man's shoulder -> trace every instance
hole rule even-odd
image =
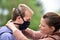
[[[2,26],[0,29],[0,35],[4,33],[8,33],[13,34],[11,30],[7,27],[6,26]]]
[[[7,27],[5,26],[1,26],[0,29],[1,31],[1,29],[5,29]]]
[[[13,35],[10,33],[4,33],[0,36],[5,37],[11,37]]]
[[[13,40],[14,39],[12,34],[8,33],[4,33],[0,35],[0,39],[3,40]]]
[[[0,39],[3,40],[16,40],[16,38],[12,35],[14,34],[8,33],[4,33],[0,35]]]

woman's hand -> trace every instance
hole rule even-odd
[[[13,31],[13,35],[15,36],[17,40],[28,40],[29,39],[25,37],[22,32],[15,27],[14,23],[10,20],[9,20],[6,25],[8,27]],[[22,38],[23,38],[24,39],[22,39]]]
[[[13,22],[11,21],[13,20],[9,20],[6,25],[9,29],[10,28],[13,32],[17,30],[18,30],[15,26]]]

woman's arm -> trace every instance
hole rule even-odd
[[[17,30],[13,30],[13,34],[16,38],[18,40],[28,40],[28,38],[24,36],[22,32],[20,30],[16,29]]]
[[[14,24],[12,23],[14,22],[9,22],[5,25],[8,26],[13,32],[14,37],[15,36],[17,40],[28,40],[28,38],[24,36],[22,32],[16,28]]]
[[[13,23],[13,22],[8,21],[8,23],[6,25],[12,30],[14,35],[17,39],[22,39],[18,36],[21,36],[24,34],[29,37],[33,39],[37,39],[40,38],[40,31],[38,31],[38,32],[28,28],[27,29],[23,31],[23,34],[22,33],[21,31],[17,29]],[[24,35],[23,37],[27,39]]]
[[[29,28],[27,28],[27,29],[22,31],[23,34],[28,37],[34,39],[39,39],[40,37],[40,31],[35,31]]]

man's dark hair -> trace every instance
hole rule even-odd
[[[19,8],[15,8],[12,13],[12,20],[15,21],[18,16],[22,16],[20,17],[23,18],[25,14],[24,13],[26,12],[22,12]]]
[[[12,20],[15,21],[17,17],[22,15],[23,18],[25,15],[25,11],[28,10],[32,15],[33,13],[32,9],[29,9],[31,8],[24,4],[19,4],[17,8],[13,8],[12,15]]]

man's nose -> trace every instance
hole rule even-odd
[[[27,21],[30,21],[30,19],[27,19]]]
[[[31,17],[27,18],[27,21],[30,21],[31,19]]]

